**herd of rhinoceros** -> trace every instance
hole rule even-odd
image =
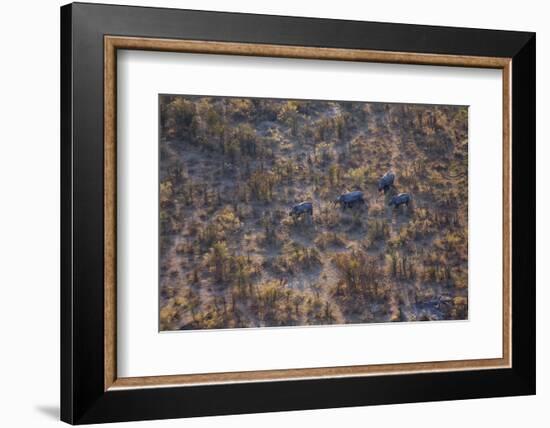
[[[363,191],[357,190],[342,194],[333,201],[334,204],[339,204],[343,210],[344,209],[365,204]],[[386,194],[390,189],[394,187],[395,174],[390,171],[384,174],[378,181],[378,191]],[[313,214],[313,203],[305,201],[293,206],[289,213],[289,216],[300,216],[304,214],[312,216]],[[399,193],[399,194],[392,196],[388,205],[397,208],[403,204],[408,207],[410,202],[412,201],[412,197],[410,193]]]

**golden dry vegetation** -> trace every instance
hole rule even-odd
[[[467,256],[468,252],[467,107],[451,106],[161,95],[160,104],[160,330],[199,329],[467,319],[468,304]],[[351,190],[363,190],[366,204],[344,209],[332,203],[338,195]],[[391,169],[396,175],[394,186],[386,195],[377,189],[378,178]],[[387,205],[392,195],[404,191],[413,196],[413,205],[394,208]],[[305,200],[313,203],[313,215],[288,216],[292,206]]]

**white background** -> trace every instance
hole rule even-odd
[[[320,367],[493,358],[502,357],[502,262],[493,255],[502,253],[502,222],[497,220],[502,218],[502,162],[496,162],[488,169],[486,159],[502,159],[502,70],[385,64],[351,63],[274,58],[258,58],[151,52],[122,51],[118,57],[118,191],[118,257],[118,375],[124,377],[314,367]],[[170,332],[158,333],[158,93],[203,94],[311,99],[455,104],[469,106],[469,320],[462,321],[349,325],[309,327]],[[149,77],[162,76],[160,80]]]
[[[0,322],[2,337],[2,351],[0,355],[0,425],[10,427],[42,427],[58,425],[59,380],[59,71],[59,0],[29,1],[4,3],[1,8],[2,62],[0,69],[0,179],[3,204],[0,213]],[[238,0],[128,1],[129,5],[136,4],[379,21],[537,31],[537,105],[537,174],[539,183],[537,211],[538,235],[537,246],[538,396],[326,410],[135,423],[123,426],[196,427],[325,427],[406,426],[412,428],[444,424],[445,428],[487,426],[510,427],[547,425],[550,418],[547,410],[550,403],[550,370],[548,366],[550,335],[548,311],[544,312],[543,304],[549,297],[550,271],[548,267],[550,234],[549,224],[550,202],[546,183],[550,183],[550,169],[543,166],[550,161],[548,118],[550,114],[547,101],[550,94],[548,83],[550,41],[549,14],[540,0],[482,2],[471,0],[456,2],[398,0],[391,2],[359,2],[355,0],[297,2],[293,0],[263,2]]]

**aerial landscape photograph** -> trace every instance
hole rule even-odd
[[[468,106],[166,94],[160,94],[159,103],[159,331],[284,327],[405,322],[468,320]]]

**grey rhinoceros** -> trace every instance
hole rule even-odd
[[[404,204],[408,207],[410,202],[412,201],[412,196],[408,193],[400,193],[400,194],[393,196],[390,201],[388,205],[390,206],[394,205],[397,209],[400,205]]]
[[[383,190],[385,194],[393,185],[395,179],[395,175],[393,172],[389,171],[390,172],[387,172],[379,179],[378,184],[378,190],[379,192]]]
[[[343,209],[348,208],[352,208],[353,206],[365,204],[364,196],[362,191],[353,191],[351,192],[345,193],[337,197],[334,202],[335,204],[339,204]]]
[[[311,202],[302,202],[293,206],[289,213],[289,216],[293,216],[295,217],[300,216],[303,214],[309,214],[311,217],[313,214],[313,206]]]

